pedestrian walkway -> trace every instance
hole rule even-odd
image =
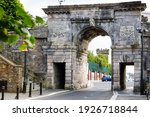
[[[133,90],[129,89],[121,91],[114,91],[114,94],[110,100],[146,100],[146,96],[144,95],[140,95],[140,93],[134,93]]]
[[[42,91],[42,95],[40,95],[40,91],[37,87],[37,89],[32,91],[31,96],[30,98],[29,96],[29,92],[25,93],[19,93],[19,100],[28,100],[35,99],[37,100],[41,98],[42,97],[51,96],[67,92],[69,92],[72,90],[56,89],[47,89],[49,90],[43,89]],[[110,95],[111,98],[108,99],[112,100],[146,100],[146,96],[145,95],[141,95],[138,93],[134,93],[132,88],[131,90],[129,87],[129,89],[122,91],[113,91],[113,95],[112,96]],[[94,85],[99,92],[101,90],[103,92],[108,91],[105,87],[111,84],[109,83],[103,83],[103,86],[102,86],[98,84],[103,82],[94,82],[94,84],[90,87],[92,88],[88,88],[88,91],[96,91],[92,89],[96,89],[94,87]],[[4,95],[4,100],[17,100],[16,97],[17,94],[15,93],[9,93],[5,92]],[[103,95],[102,98],[102,99],[106,99],[106,96],[108,97],[108,95],[106,92],[107,95]],[[0,100],[1,98],[1,91],[0,93]],[[80,90],[84,90],[86,89],[82,89]]]
[[[146,100],[146,96],[144,95],[127,95],[129,94],[124,95],[120,94],[122,95],[119,94],[116,99],[117,100]]]
[[[70,90],[56,89],[50,89],[48,90],[44,90],[42,91],[42,95],[40,95],[40,91],[38,90],[34,91],[31,93],[31,97],[29,97],[29,92],[25,93],[19,93],[19,100],[24,100],[37,99],[37,101],[39,97],[48,96],[57,94],[67,92]],[[4,100],[17,100],[16,97],[16,93],[4,93]]]

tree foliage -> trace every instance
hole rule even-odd
[[[98,54],[95,58],[95,62],[99,64],[100,66],[104,67],[108,67],[108,61],[106,57],[102,54]]]
[[[18,1],[20,0],[0,0],[0,40],[7,43],[11,45],[17,42],[20,38],[22,39],[22,43],[20,44],[20,48],[22,48],[22,50],[25,46],[26,44],[26,47],[34,45],[35,41],[34,37],[29,33],[28,29],[33,28],[36,24],[37,23],[44,23],[44,21],[39,17],[33,18],[29,13],[25,11],[23,5]]]
[[[94,56],[93,52],[89,51],[88,52],[88,61],[97,63],[102,67],[108,67],[108,61],[106,57],[102,54],[98,54],[97,56]]]
[[[107,67],[109,71],[108,75],[109,74],[111,74],[111,64],[109,64],[107,59],[105,55],[101,54],[99,54],[96,56],[94,56],[93,52],[89,51],[88,50],[88,54],[87,58],[88,56],[88,61],[91,62],[93,62],[99,64],[99,65],[102,69],[102,67]]]
[[[109,73],[107,74],[111,75],[112,73],[112,68],[111,64],[108,64],[108,69]]]
[[[95,57],[93,52],[89,51],[88,52],[88,56],[87,54],[88,61],[93,62],[95,62]]]

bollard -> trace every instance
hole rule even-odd
[[[42,82],[40,82],[40,95],[42,95]]]
[[[32,83],[30,83],[29,88],[29,97],[31,97],[32,89]]]
[[[26,93],[26,82],[24,80],[23,85],[23,93]]]
[[[2,96],[1,100],[4,100],[4,94],[5,86],[2,86]]]
[[[33,89],[35,89],[35,78],[33,78]]]
[[[35,83],[33,81],[33,89],[35,89]]]
[[[19,99],[19,86],[17,85],[16,91],[16,95],[15,99]]]

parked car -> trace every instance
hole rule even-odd
[[[111,81],[111,79],[112,81],[111,76],[103,76],[102,81]]]

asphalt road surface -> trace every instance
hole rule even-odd
[[[42,97],[35,100],[108,100],[112,97],[113,93],[111,90],[111,82],[94,81],[93,80],[90,84],[89,82],[90,86],[90,87],[84,89],[72,91],[68,91],[64,93],[57,94],[55,95]]]

